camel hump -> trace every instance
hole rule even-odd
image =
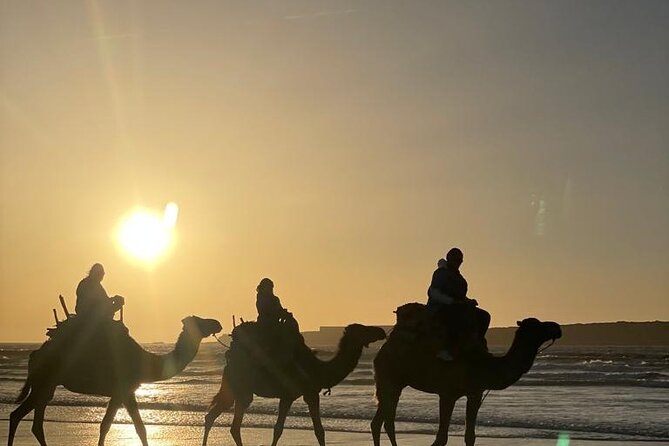
[[[242,337],[254,336],[257,329],[257,323],[254,321],[245,321],[233,328],[231,335],[230,335],[233,341],[238,340]]]
[[[399,306],[394,312],[396,315],[396,327],[416,328],[424,322],[426,307],[424,304],[413,302],[414,303],[409,303]]]
[[[228,361],[233,360],[237,357],[244,357],[251,360],[261,367],[266,368],[273,363],[285,365],[293,362],[297,354],[307,348],[303,337],[299,332],[295,325],[287,323],[268,324],[249,321],[241,324],[234,328],[231,334],[232,341],[226,355]]]
[[[81,317],[73,316],[60,322],[56,326],[47,329],[47,336],[51,339],[68,339],[76,337],[90,337],[91,331],[99,333],[104,333],[118,337],[118,336],[130,338],[128,329],[121,321],[107,320],[87,320]]]

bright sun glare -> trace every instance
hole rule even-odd
[[[166,204],[163,214],[143,209],[135,211],[122,221],[118,233],[118,240],[125,252],[137,259],[147,262],[154,261],[167,251],[171,244],[178,214],[178,206],[174,202]]]

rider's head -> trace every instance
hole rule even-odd
[[[98,263],[95,263],[91,268],[89,272],[89,277],[93,278],[101,282],[105,274],[105,272],[102,264]]]
[[[274,285],[271,279],[267,278],[263,278],[258,285],[256,289],[257,292],[262,293],[273,293],[273,289]]]
[[[463,262],[463,252],[458,248],[453,248],[447,252],[446,258],[449,267],[453,268],[458,269]]]

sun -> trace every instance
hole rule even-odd
[[[136,259],[146,262],[153,262],[165,254],[172,245],[178,212],[178,206],[174,203],[168,203],[162,213],[143,209],[139,209],[134,211],[121,221],[117,235],[118,241],[124,252]]]

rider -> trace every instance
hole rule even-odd
[[[258,285],[256,289],[257,293],[256,306],[258,313],[257,323],[265,339],[266,344],[272,348],[276,348],[277,357],[281,363],[285,364],[292,360],[292,354],[295,348],[297,338],[299,335],[299,327],[289,311],[282,307],[279,297],[275,295],[273,290],[274,284],[269,278],[263,278]]]
[[[75,309],[77,316],[86,318],[88,320],[98,319],[101,320],[111,320],[116,312],[121,309],[124,303],[124,297],[116,295],[110,298],[107,294],[101,283],[105,273],[103,266],[99,263],[95,263],[91,268],[87,276],[79,282],[76,291],[77,299]]]
[[[485,336],[490,320],[490,315],[484,310],[477,308],[477,301],[467,297],[468,283],[459,271],[464,258],[462,251],[457,248],[452,248],[447,254],[445,258],[438,261],[437,268],[433,274],[432,281],[428,290],[428,309],[438,313],[446,325],[446,346],[450,351],[474,353],[486,349]],[[453,359],[447,351],[443,351],[438,355],[444,359]]]
[[[256,289],[257,293],[256,306],[258,313],[257,322],[262,325],[277,324],[286,318],[288,311],[282,307],[279,297],[274,294],[273,290],[274,284],[272,280],[268,278],[263,278],[258,285]]]

